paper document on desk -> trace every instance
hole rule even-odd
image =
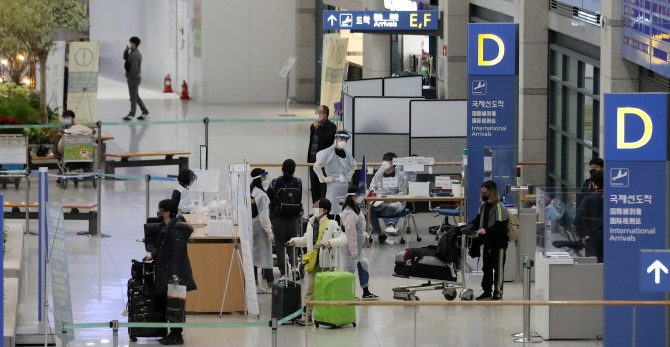
[[[409,182],[409,196],[418,197],[428,197],[430,194],[430,183],[428,182]]]
[[[193,171],[197,178],[191,185],[189,189],[194,192],[208,192],[215,193],[219,192],[219,170],[193,170]]]

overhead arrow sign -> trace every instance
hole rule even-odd
[[[331,26],[333,26],[335,21],[336,22],[337,22],[337,18],[333,15],[331,13],[330,17],[328,17],[327,21],[329,21]]]
[[[647,268],[647,273],[655,272],[654,277],[655,275],[655,282],[656,284],[660,284],[660,280],[661,272],[662,271],[666,274],[668,274],[668,268],[663,265],[664,264],[657,260],[654,263]]]

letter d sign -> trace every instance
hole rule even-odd
[[[479,34],[478,37],[477,49],[478,53],[478,59],[477,61],[479,66],[492,66],[496,65],[501,62],[504,57],[505,53],[505,45],[503,41],[499,36],[492,34]],[[495,41],[498,48],[498,55],[492,60],[484,60],[484,43],[486,39]]]
[[[632,107],[619,107],[617,110],[617,149],[635,149],[640,148],[646,145],[652,137],[653,129],[653,123],[651,117],[646,112],[641,109]],[[641,138],[634,142],[626,142],[625,137],[626,119],[626,115],[634,115],[638,117],[643,121],[644,131]]]

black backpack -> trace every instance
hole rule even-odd
[[[255,199],[252,194],[251,199],[251,206],[252,218],[256,218],[258,215],[259,214]]]
[[[276,193],[278,205],[279,212],[279,216],[284,217],[299,217],[302,211],[302,206],[301,202],[302,198],[302,194],[301,190],[295,187],[293,183],[289,185],[278,189]]]

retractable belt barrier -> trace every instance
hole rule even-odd
[[[67,341],[68,332],[80,329],[90,329],[111,328],[113,333],[112,347],[119,347],[118,336],[118,329],[121,328],[248,328],[269,327],[272,331],[273,341],[272,346],[277,347],[277,342],[278,326],[283,325],[295,319],[303,313],[303,309],[301,309],[281,319],[273,318],[269,321],[245,322],[215,322],[193,323],[167,323],[145,322],[120,322],[116,320],[108,322],[95,323],[73,324],[63,323],[61,327],[61,341]]]

